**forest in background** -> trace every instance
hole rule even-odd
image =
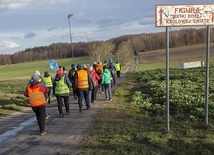
[[[124,64],[132,57],[140,52],[147,52],[165,48],[166,43],[165,42],[165,32],[159,32],[155,33],[146,33],[130,35],[126,35],[104,41],[79,42],[70,44],[71,43],[55,43],[48,46],[43,46],[25,49],[24,51],[20,51],[10,55],[8,54],[0,54],[0,65],[6,65],[26,62],[35,61],[55,59],[72,58],[72,45],[73,49],[74,57],[89,56],[91,60],[91,62],[96,61],[102,61],[107,59],[105,58],[110,58],[114,56],[114,55],[120,58],[120,63]],[[170,31],[169,35],[170,39],[169,44],[170,48],[180,47],[193,45],[202,44],[206,43],[206,28],[197,29],[193,28],[189,28],[187,29],[183,29]],[[210,42],[213,43],[214,41],[214,27],[212,27],[210,33],[211,31],[211,35]]]

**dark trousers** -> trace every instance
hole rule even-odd
[[[46,87],[50,90],[49,91],[46,95],[45,93],[46,101],[47,99],[49,104],[50,103],[50,99],[52,91],[52,87]]]
[[[117,77],[120,78],[120,71],[116,71]]]
[[[66,113],[70,112],[69,111],[69,96],[56,96],[58,105],[58,108],[59,114],[63,114],[62,106],[63,104],[63,99],[64,101],[64,102]]]
[[[96,96],[99,88],[97,87],[99,86],[95,86],[93,90],[92,91],[92,96],[91,101],[93,102],[98,99],[97,98]]]
[[[102,83],[102,77],[100,75],[100,80],[98,80],[98,89],[101,89],[99,90],[104,91],[104,87]]]
[[[83,106],[83,97],[85,99],[87,108],[91,107],[90,106],[89,101],[89,90],[87,89],[78,89],[77,92],[78,100],[79,108],[81,109]]]
[[[76,100],[76,93],[73,82],[72,84],[73,95]]]
[[[32,109],[34,112],[36,116],[38,123],[40,131],[40,133],[44,132],[45,130],[45,124],[46,110],[46,106],[44,105],[45,106],[32,107]]]

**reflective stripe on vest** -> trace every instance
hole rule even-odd
[[[115,65],[116,71],[120,71],[120,64],[118,63]]]
[[[27,88],[28,92],[30,105],[31,107],[40,106],[45,104],[45,97],[43,92],[39,91],[40,90],[39,86],[38,88],[31,88],[29,84]]]
[[[85,70],[78,70],[77,73],[77,88],[81,88],[79,89],[84,88],[89,88],[88,77],[88,72]]]
[[[61,95],[59,94],[65,94],[70,92],[68,87],[66,83],[65,82],[65,76],[64,76],[58,81],[56,81],[55,92],[55,94]]]
[[[45,87],[52,87],[53,86],[51,78],[51,76],[47,77],[43,77],[43,82],[44,80]]]

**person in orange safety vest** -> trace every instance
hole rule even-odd
[[[82,101],[83,103],[83,96],[86,102],[87,110],[90,109],[89,96],[89,89],[90,91],[92,90],[92,86],[89,75],[88,71],[84,69],[84,68],[83,64],[78,64],[77,66],[77,70],[75,74],[74,75],[74,89],[77,94],[79,107],[79,112],[82,112],[82,108],[83,106]]]
[[[27,86],[25,91],[24,96],[28,97],[30,105],[36,116],[38,123],[40,131],[40,135],[44,135],[46,134],[45,130],[45,126],[46,110],[46,99],[44,95],[44,92],[46,95],[49,91],[49,89],[44,87],[41,82],[41,78],[37,74],[33,74],[31,77],[30,83]]]

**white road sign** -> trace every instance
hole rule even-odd
[[[183,4],[181,5],[156,5],[155,8],[155,26],[158,27],[164,27],[183,26],[209,26],[213,25],[214,27],[214,4],[210,5],[206,4],[202,5],[187,5]]]

